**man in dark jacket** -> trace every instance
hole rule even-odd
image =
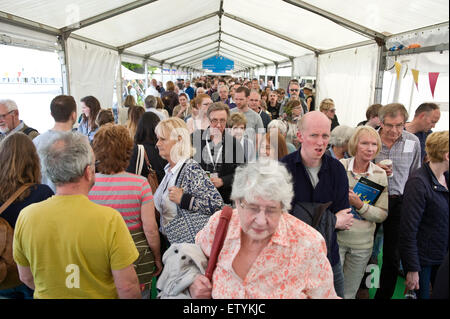
[[[244,163],[244,152],[239,142],[232,136],[225,131],[229,116],[229,109],[227,105],[220,102],[215,102],[208,108],[207,115],[211,125],[205,130],[197,130],[192,133],[192,139],[193,145],[196,150],[194,158],[209,175],[213,184],[218,190],[226,204],[230,204],[231,187],[235,170],[238,165]]]
[[[288,170],[293,175],[294,185],[294,193],[293,208],[297,202],[322,203],[332,202],[328,209],[336,215],[336,222],[335,229],[344,231],[350,228],[353,222],[348,196],[349,188],[347,174],[342,164],[337,160],[325,154],[326,149],[330,136],[330,120],[322,113],[318,111],[313,111],[305,114],[298,123],[298,131],[297,135],[302,145],[299,150],[288,155],[281,159],[281,162],[285,163]],[[336,233],[334,232],[331,245],[331,250],[329,260],[333,270],[336,293],[343,298],[343,273],[340,261],[339,250]]]

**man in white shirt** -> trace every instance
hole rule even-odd
[[[160,119],[160,121],[162,121],[166,119],[166,115],[156,109],[157,101],[156,97],[152,95],[148,95],[145,99],[144,103],[145,103],[146,112],[152,112],[156,114]]]
[[[156,86],[157,88],[157,83],[156,79],[152,79],[151,82],[150,86],[146,89],[145,94],[146,97],[150,95],[154,96],[155,97],[160,97],[160,93],[157,91]]]

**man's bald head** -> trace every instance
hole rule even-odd
[[[302,132],[306,130],[310,122],[311,123],[317,123],[321,122],[324,123],[329,124],[330,128],[330,132],[331,130],[331,122],[327,116],[321,112],[319,111],[311,111],[302,116],[300,120],[299,120],[297,124],[298,130]]]

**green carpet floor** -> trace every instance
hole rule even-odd
[[[396,286],[392,299],[404,299],[405,284],[405,280],[403,277],[399,276],[398,277]],[[369,298],[373,300],[377,289],[376,288],[373,288],[369,289]],[[379,268],[381,271],[382,263],[382,251],[381,251],[378,257]]]

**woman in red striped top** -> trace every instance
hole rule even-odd
[[[133,146],[133,142],[126,127],[118,125],[108,124],[101,127],[94,137],[93,147],[97,163],[96,167],[97,171],[95,184],[89,193],[89,199],[98,204],[111,207],[119,211],[125,221],[139,252],[139,258],[134,262],[141,287],[143,298],[149,298],[152,278],[160,273],[162,269],[162,264],[160,252],[160,240],[155,215],[152,191],[147,180],[143,177],[125,171],[128,166]]]

